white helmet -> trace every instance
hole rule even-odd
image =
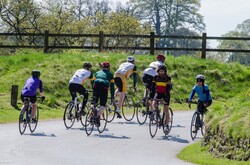
[[[196,79],[197,81],[200,80],[203,82],[205,81],[205,76],[200,74],[196,76]]]
[[[131,62],[135,61],[135,58],[132,56],[128,56],[127,58],[127,62]]]

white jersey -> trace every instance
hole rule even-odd
[[[129,62],[125,62],[121,64],[118,69],[115,73],[118,74],[116,73],[124,75],[127,77],[132,73],[134,68],[134,64],[133,64]]]
[[[84,84],[84,83],[87,79],[88,78],[92,75],[90,71],[85,69],[79,69],[79,71],[78,69],[70,80],[69,83],[80,84]]]
[[[151,68],[146,68],[143,73],[143,77],[145,74],[148,75],[153,76],[153,77],[157,75],[158,75],[158,74],[155,69],[154,69],[150,67]]]
[[[159,61],[154,61],[156,62],[151,62],[149,66],[149,67],[154,68],[155,68],[156,71],[160,65],[165,65],[166,66],[163,62]]]

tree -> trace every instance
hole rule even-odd
[[[237,25],[236,29],[225,34],[224,37],[250,37],[250,19],[246,20],[242,22],[244,23]],[[218,48],[225,49],[250,49],[250,41],[229,40],[228,40],[223,40],[219,42]],[[228,53],[218,53],[227,57],[227,61],[230,62],[237,61],[241,63],[242,64],[250,65],[250,54],[248,53],[243,53],[232,52]]]

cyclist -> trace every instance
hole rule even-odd
[[[154,67],[157,72],[157,70],[158,66],[163,65],[167,66],[164,64],[166,58],[165,57],[163,54],[159,54],[156,56],[157,60],[158,61],[151,62],[149,66],[153,67],[153,69]]]
[[[156,70],[156,66],[155,66],[151,64],[150,64],[148,68],[145,69],[143,73],[142,80],[146,88],[144,92],[144,96],[143,103],[145,107],[145,100],[147,96],[147,92],[149,92],[149,98],[152,99],[153,99],[154,95],[155,95],[155,91],[154,87],[155,87],[153,83],[154,77],[158,74]],[[146,104],[150,104],[151,106],[150,101]],[[150,107],[151,109],[153,108],[151,107]]]
[[[43,101],[45,99],[43,87],[43,83],[40,77],[41,74],[39,70],[32,70],[31,75],[31,77],[27,79],[23,88],[22,87],[21,98],[22,102],[24,102],[24,97],[26,97],[30,98],[30,102],[32,103],[32,108],[31,112],[32,122],[36,122],[35,116],[37,108],[37,103],[36,105],[37,97],[36,92],[38,88]],[[24,110],[24,105],[22,108],[22,115]]]
[[[117,118],[121,118],[120,111],[120,109],[123,103],[125,96],[127,85],[127,77],[131,75],[132,73],[133,77],[133,85],[135,90],[136,88],[136,79],[137,81],[136,73],[135,58],[132,56],[128,56],[127,58],[127,62],[122,63],[119,67],[117,71],[115,72],[114,81],[115,79],[115,84],[118,88],[118,91],[115,92],[119,94],[119,98],[117,107],[116,111],[117,115]]]
[[[78,93],[84,96],[82,103],[82,104],[80,107],[79,114],[81,115],[85,115],[86,113],[84,110],[87,103],[88,97],[88,91],[84,88],[84,84],[87,80],[88,78],[91,79],[91,84],[93,84],[93,76],[90,70],[92,66],[91,63],[86,62],[82,64],[82,69],[78,69],[71,78],[69,82],[69,89],[72,99],[73,102],[77,96],[77,92]]]
[[[108,90],[110,86],[111,100],[115,99],[114,98],[114,90],[115,92],[114,85],[114,80],[113,75],[110,71],[110,63],[108,62],[103,62],[102,65],[102,69],[94,74],[94,80],[93,93],[93,97],[92,104],[93,104],[97,103],[100,98],[100,107],[98,112],[97,113],[97,127],[101,126],[100,125],[100,117],[102,114],[105,108],[107,102],[108,96]]]
[[[166,122],[161,124],[165,124],[166,127],[165,128],[169,130],[169,110],[170,96],[170,92],[172,88],[171,78],[167,73],[167,69],[165,65],[159,65],[157,71],[158,75],[157,75],[154,77],[155,91],[154,99],[163,99],[165,103],[164,104],[164,114],[165,114],[164,118],[167,119],[164,121]],[[156,100],[153,101],[153,105],[156,109]]]
[[[192,100],[196,92],[198,95],[198,106],[197,104],[198,110],[200,110],[202,112],[206,112],[206,107],[209,107],[212,103],[212,98],[210,92],[209,86],[206,84],[205,83],[205,76],[200,74],[196,76],[196,78],[197,84],[195,85],[194,86],[188,100],[189,108]],[[196,133],[198,129],[198,127],[197,126],[193,132]]]

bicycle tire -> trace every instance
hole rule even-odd
[[[86,118],[85,121],[85,131],[88,137],[90,134],[91,134],[94,128],[93,115],[93,111],[90,109],[88,109],[88,111],[85,118]]]
[[[100,133],[104,132],[105,128],[106,129],[108,117],[108,112],[106,108],[103,112],[103,113],[100,117],[100,125],[101,126],[97,127],[98,132]]]
[[[65,127],[68,129],[72,127],[75,121],[75,113],[76,115],[75,110],[76,112],[75,108],[74,103],[73,101],[70,101],[67,105],[65,109],[63,118]]]
[[[199,116],[198,112],[195,111],[192,117],[190,129],[190,134],[193,141],[196,137],[198,132],[198,131],[197,129],[195,133],[196,126],[197,128],[196,123],[197,117]]]
[[[122,107],[122,114],[123,116],[126,121],[130,121],[134,118],[135,114],[135,110],[134,101],[132,97],[127,95],[126,94]]]
[[[109,123],[113,121],[115,117],[115,113],[116,115],[115,111],[115,107],[111,104],[110,104],[106,106],[107,112],[107,117],[106,121]]]
[[[156,134],[159,127],[160,119],[158,116],[159,116],[156,111],[151,112],[153,113],[153,119],[150,119],[149,124],[149,132],[151,136],[152,139]]]
[[[148,116],[149,106],[148,107],[147,102],[145,107],[143,104],[143,101],[145,100],[141,99],[136,106],[136,117],[139,124],[142,125],[146,122]],[[144,101],[146,102],[148,101]]]
[[[167,131],[165,128],[165,124],[163,124],[163,133],[166,135],[168,135],[170,132],[172,128],[173,120],[173,111],[169,106],[169,115],[170,119],[169,120],[169,128]],[[162,116],[163,120],[163,123],[165,123],[165,115],[163,112],[163,118]]]
[[[21,135],[25,132],[27,125],[27,114],[26,113],[28,112],[25,110],[22,115],[22,109],[19,116],[19,131]]]
[[[34,122],[31,120],[30,119],[29,126],[30,131],[32,134],[35,130],[38,124],[39,114],[39,110],[37,105],[36,115],[35,113],[35,118],[36,122]]]
[[[204,136],[205,130],[204,118],[204,114],[202,112],[200,115],[200,123],[201,121],[200,125],[201,131],[202,136]]]

